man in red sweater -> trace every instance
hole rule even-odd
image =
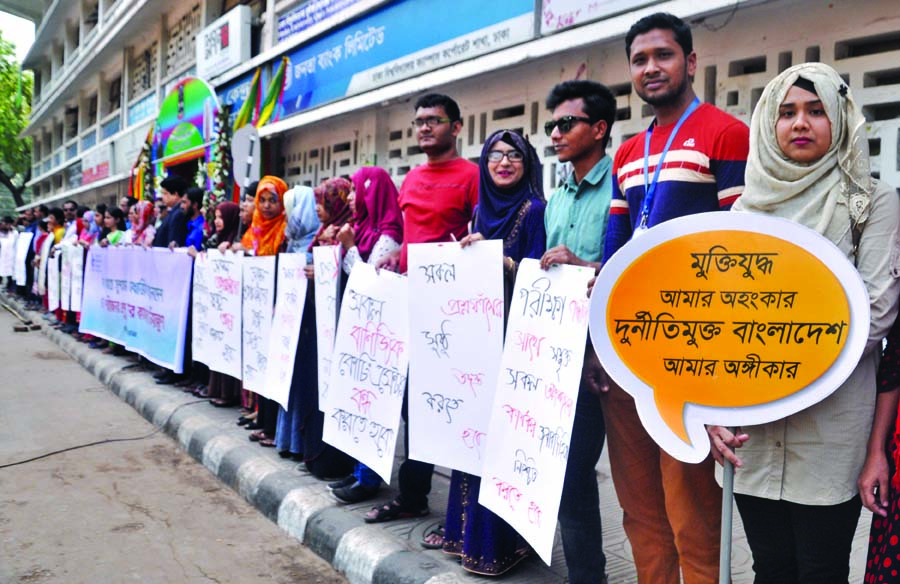
[[[456,145],[463,124],[459,107],[452,98],[441,94],[426,94],[415,103],[415,117],[413,121],[419,146],[426,154],[427,162],[411,170],[406,176],[400,190],[399,203],[404,215],[404,239],[401,250],[379,262],[378,266],[403,273],[407,272],[407,244],[412,243],[445,242],[462,239],[466,235],[478,201],[479,169],[477,165],[460,157]],[[372,509],[364,519],[371,523],[427,514],[433,465],[407,459],[400,465],[398,481],[400,493],[394,501]],[[402,416],[407,421],[407,402],[404,398]],[[440,544],[440,537],[426,542],[430,544]],[[405,440],[408,455],[408,431]]]

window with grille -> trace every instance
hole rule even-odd
[[[177,20],[171,21],[167,33],[165,76],[167,77],[174,74],[190,65],[195,60],[195,38],[201,28],[201,7],[198,3]]]
[[[133,54],[129,69],[129,78],[130,88],[129,95],[133,99],[141,96],[150,90],[155,86],[155,82],[157,75],[157,61],[156,56],[158,48],[158,41],[154,41],[151,45],[144,49]]]

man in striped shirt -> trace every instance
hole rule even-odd
[[[691,85],[697,66],[690,28],[673,14],[657,13],[637,21],[626,36],[626,49],[635,92],[654,109],[655,118],[648,129],[624,143],[616,152],[613,168],[613,193],[604,249],[604,262],[636,234],[675,217],[717,210],[728,210],[742,192],[750,136],[745,124],[709,104],[700,104]],[[679,584],[679,567],[685,584],[713,584],[718,581],[721,491],[714,479],[714,463],[711,456],[701,464],[680,463],[659,448],[643,428],[630,395],[612,383],[603,397],[611,471],[619,500],[624,512],[624,527],[632,546],[639,583]]]

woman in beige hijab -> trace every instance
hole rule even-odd
[[[832,68],[817,62],[790,67],[767,85],[752,117],[745,191],[732,210],[765,214],[790,219],[811,228],[833,242],[857,268],[870,295],[871,322],[866,350],[852,374],[832,395],[812,407],[776,422],[739,429],[735,434],[716,426],[709,427],[715,458],[728,457],[738,468],[735,474],[735,496],[753,556],[757,584],[848,582],[850,550],[862,503],[877,513],[883,503],[873,492],[888,485],[887,466],[884,448],[889,431],[883,420],[896,417],[898,391],[876,394],[876,378],[881,342],[897,315],[900,263],[897,253],[900,207],[895,189],[871,179],[864,119],[846,84]],[[726,447],[739,447],[740,458]]]

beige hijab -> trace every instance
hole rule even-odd
[[[857,232],[868,218],[870,196],[875,188],[870,174],[869,156],[864,117],[844,82],[832,68],[820,63],[806,63],[789,68],[770,82],[766,87],[752,117],[750,129],[750,151],[747,164],[745,190],[732,209],[739,211],[748,211],[788,218],[806,226],[835,241],[852,225]],[[831,123],[832,143],[823,158],[811,163],[799,163],[787,158],[777,143],[775,128],[780,105],[799,76],[813,83]]]

